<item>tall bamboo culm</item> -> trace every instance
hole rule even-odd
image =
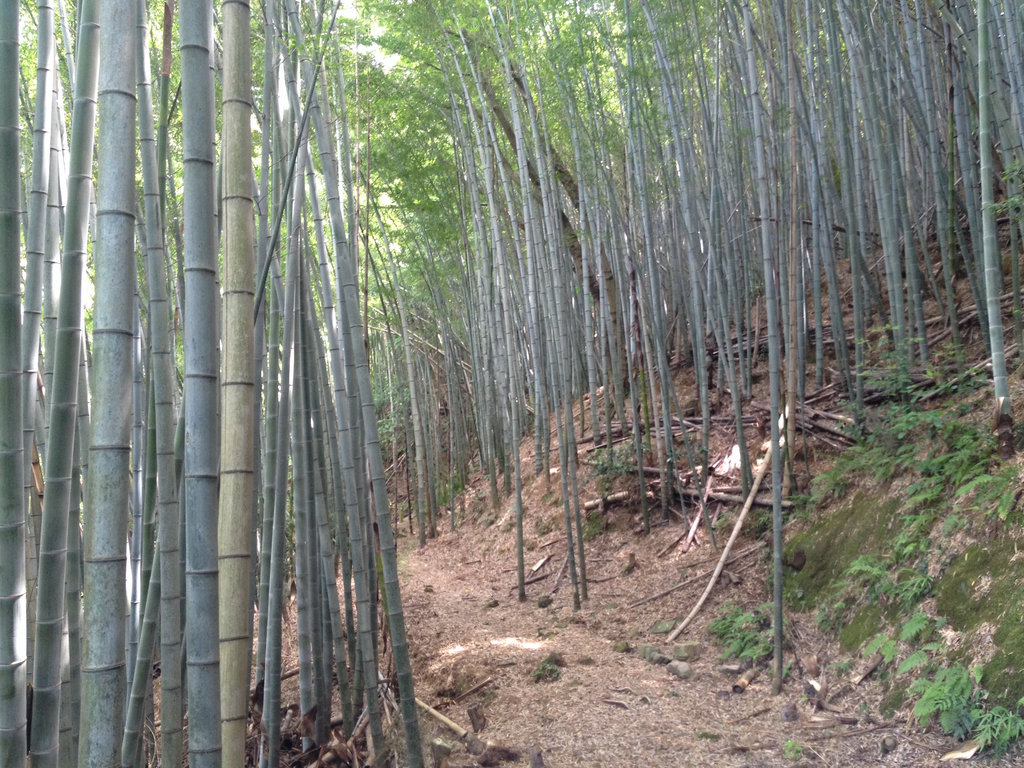
[[[22,400],[23,381],[21,351],[21,278],[20,194],[18,184],[0,184],[0,325],[9,330],[0,337],[0,399],[9,405],[0,419],[0,556],[5,564],[0,570],[0,624],[9,634],[0,645],[0,764],[13,767],[24,766],[26,753],[27,611],[25,560],[25,514],[27,498],[24,494],[24,468]],[[0,174],[8,180],[19,177],[19,142],[18,85],[16,77],[7,77],[0,85]],[[19,4],[7,3],[0,7],[0,67],[6,72],[17,71],[19,49]]]
[[[250,29],[250,8],[247,0],[230,0],[222,5],[224,21],[223,122],[223,202],[224,220],[223,355],[221,387],[221,418],[220,481],[217,519],[221,730],[222,766],[243,766],[246,755],[246,732],[248,713],[253,601],[250,592],[250,569],[254,500],[254,330],[253,326],[255,255],[251,137],[252,91]]]
[[[185,637],[187,672],[188,748],[191,768],[212,768],[221,762],[220,699],[211,692],[220,690],[218,622],[211,620],[218,615],[218,559],[217,532],[219,440],[216,432],[219,376],[218,343],[218,262],[215,183],[213,48],[212,6],[198,0],[183,0],[179,20],[180,28],[184,189],[184,294],[187,310],[184,314],[184,457],[183,496],[185,531]]]

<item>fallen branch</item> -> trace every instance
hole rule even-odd
[[[584,503],[583,507],[587,511],[603,507],[604,505],[628,500],[630,496],[630,492],[626,491],[621,491],[596,499],[589,500]]]
[[[567,552],[559,571],[554,585],[551,591],[552,596],[559,589],[561,581],[567,569],[568,563],[569,553]]]
[[[541,581],[548,578],[552,573],[544,573],[528,577],[524,582],[524,587]],[[519,585],[514,585],[510,587],[510,591],[513,591],[517,589]]]
[[[819,729],[831,728],[840,725],[856,725],[858,721],[857,717],[848,715],[841,715],[836,717],[816,718],[802,724],[802,727],[808,728]]]
[[[681,634],[703,606],[720,575],[725,565],[732,547],[737,539],[743,523],[753,504],[754,498],[772,460],[772,447],[771,442],[758,470],[746,502],[736,522],[713,574],[705,590],[688,616],[667,636],[667,642],[672,642]]]
[[[465,729],[418,698],[415,699],[417,705],[452,731],[465,745],[470,754],[474,755],[479,765],[496,765],[502,762],[518,760],[520,756],[519,751],[491,742],[484,742]]]
[[[686,541],[686,548],[684,552],[688,550],[690,544],[696,534],[697,528],[701,519],[701,515],[697,514],[694,518],[688,529],[657,552],[656,557],[659,558],[663,556],[685,539]],[[710,482],[706,489],[704,498],[706,499],[707,495],[710,491]]]
[[[802,737],[801,741],[815,742],[843,738],[859,736],[876,731],[894,727],[894,722],[887,722],[871,726],[838,733],[834,732],[817,736],[808,736]],[[928,747],[931,749],[938,749],[933,747]]]
[[[457,703],[477,692],[489,684],[493,681],[493,677],[488,677],[482,681],[458,696],[454,698],[453,702]]]
[[[531,575],[537,572],[540,568],[544,566],[551,556],[551,553],[543,557],[535,564],[534,564],[530,570]]]
[[[754,718],[771,711],[771,707],[767,706],[755,710],[752,712],[742,716],[728,720],[727,724],[737,724],[746,720]]]
[[[708,498],[715,500],[732,503],[740,503],[755,504],[759,506],[772,506],[772,499],[764,497],[753,497],[749,496],[745,498],[737,495],[719,492],[709,492]],[[702,497],[700,493],[696,488],[679,488],[679,493],[698,498]],[[784,498],[782,502],[784,508],[793,508],[793,502]]]
[[[850,681],[854,687],[858,686],[880,666],[883,660],[882,654],[876,653],[871,657],[869,658],[866,668],[860,673],[854,676]]]
[[[735,694],[743,693],[756,678],[760,675],[761,669],[757,667],[752,667],[742,674],[732,686],[732,692]]]
[[[628,606],[626,610],[630,610],[666,596],[686,586],[707,576],[714,571],[708,570],[696,574],[659,593],[640,600]],[[739,553],[728,559],[728,564],[736,561],[759,549],[764,545],[760,542],[757,542]],[[702,561],[704,562],[710,562],[710,560]]]
[[[696,516],[690,528],[685,530],[656,553],[656,558],[661,558],[688,536],[689,531],[696,532],[696,527],[699,522],[699,517]]]
[[[356,725],[351,735],[346,743],[347,746],[355,755],[354,748],[355,743],[365,731],[369,723],[368,709],[364,706],[363,710],[358,719]]]
[[[991,366],[992,358],[990,357],[979,363],[970,367],[961,374],[950,380],[942,384],[938,383],[934,389],[918,397],[916,402],[925,402],[950,391],[950,388],[960,383],[965,380],[984,372],[987,368]],[[1016,352],[1017,348],[1017,344],[1011,344],[1004,350],[1004,357],[1008,359],[1012,357]]]
[[[418,698],[415,698],[416,704],[454,733],[466,746],[468,750],[474,754],[480,754],[485,747],[482,741],[476,737],[466,729],[462,727]]]

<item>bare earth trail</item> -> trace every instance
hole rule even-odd
[[[403,595],[419,698],[469,730],[468,706],[480,705],[488,720],[480,738],[521,751],[521,758],[507,765],[528,765],[530,749],[540,748],[546,768],[649,768],[676,766],[931,766],[955,744],[907,723],[906,713],[885,724],[878,712],[876,685],[849,686],[828,665],[841,659],[838,651],[827,646],[807,618],[791,617],[791,635],[800,647],[787,649],[786,660],[813,653],[821,659],[822,678],[831,678],[833,711],[814,710],[804,690],[806,677],[795,664],[780,696],[771,696],[771,677],[764,673],[739,695],[731,690],[737,674],[724,671],[721,650],[707,630],[720,605],[728,600],[750,609],[766,602],[767,555],[761,546],[728,567],[733,579],[721,579],[700,615],[674,645],[650,631],[657,621],[685,617],[706,585],[718,554],[706,541],[683,556],[676,549],[659,559],[656,553],[683,531],[681,522],[661,525],[648,537],[636,535],[637,520],[624,510],[608,513],[609,529],[588,544],[589,599],[579,611],[572,611],[571,586],[564,577],[551,595],[567,547],[557,524],[540,536],[530,520],[561,518],[561,503],[538,491],[532,494],[527,517],[527,569],[547,555],[549,560],[537,573],[550,575],[527,588],[528,600],[516,600],[514,540],[510,512],[489,527],[470,520],[418,550],[412,537],[404,538],[401,563]],[[675,645],[692,640],[700,646],[690,679],[680,679],[664,665],[647,662],[636,649],[649,642],[671,657]],[[534,682],[534,674],[551,654],[561,655],[557,681]],[[430,717],[423,716],[424,732],[458,745],[458,740]],[[453,768],[478,764],[460,745],[446,763]],[[631,604],[660,592],[688,578],[688,586],[637,608]],[[881,741],[891,733],[896,747],[883,756]],[[749,551],[751,542],[739,541],[733,552]],[[615,651],[615,643],[627,640],[630,652]],[[538,598],[551,594],[550,606],[538,608]],[[628,561],[635,560],[635,568],[625,574]]]

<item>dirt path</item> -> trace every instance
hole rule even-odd
[[[953,744],[902,723],[884,728],[870,686],[851,688],[832,699],[837,711],[856,720],[853,724],[837,724],[833,713],[813,710],[795,670],[778,698],[770,695],[771,678],[762,675],[741,695],[730,691],[737,674],[724,672],[720,649],[706,629],[718,606],[729,600],[750,608],[765,602],[766,558],[763,548],[731,567],[738,582],[717,586],[702,614],[677,642],[696,641],[700,649],[689,680],[676,677],[666,666],[646,662],[635,650],[643,643],[655,644],[671,657],[674,647],[650,630],[658,620],[684,617],[708,581],[701,576],[686,588],[637,608],[630,605],[715,566],[715,554],[709,546],[657,558],[657,552],[683,530],[680,523],[663,526],[646,538],[634,533],[635,522],[626,512],[609,515],[610,530],[587,544],[590,595],[582,610],[572,611],[571,586],[562,579],[549,607],[538,608],[538,598],[550,595],[565,554],[564,538],[553,525],[545,535],[528,535],[527,569],[547,555],[546,578],[528,587],[528,601],[516,601],[513,538],[507,518],[486,527],[470,522],[419,549],[407,538],[402,560],[403,592],[419,696],[468,729],[467,706],[480,704],[488,719],[481,737],[523,751],[517,765],[527,765],[530,748],[540,748],[547,768],[590,767],[862,765],[931,766]],[[798,618],[793,623],[803,645],[798,654],[817,653],[836,690],[843,686],[826,665],[839,660],[837,652],[825,646],[807,620]],[[552,653],[564,660],[556,681],[534,682],[534,674]],[[560,506],[535,494],[533,499],[547,511],[532,510],[531,518],[560,517]],[[473,757],[460,747],[449,761],[449,766],[474,766]],[[457,743],[450,733],[424,717],[425,732]],[[896,748],[883,756],[880,743],[888,733],[896,737]],[[487,679],[487,685],[456,702],[456,698]],[[631,652],[616,652],[615,643],[628,641]],[[623,570],[632,557],[637,565],[628,575]]]

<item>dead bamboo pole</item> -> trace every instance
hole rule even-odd
[[[757,492],[771,462],[772,452],[772,447],[770,442],[769,446],[759,467],[749,494],[720,558],[713,574],[706,588],[694,607],[686,618],[669,634],[667,641],[672,642],[680,635],[701,609],[718,579],[724,567],[730,552],[738,536],[745,518],[752,507]],[[780,440],[780,446],[784,443]]]

